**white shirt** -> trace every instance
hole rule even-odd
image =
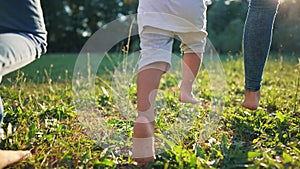
[[[141,33],[144,26],[150,26],[170,31],[179,32],[195,32],[202,31],[206,32],[206,10],[207,8],[205,4],[205,0],[139,0],[138,13],[138,20],[139,32]]]

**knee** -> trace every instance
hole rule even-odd
[[[170,66],[169,63],[165,62],[156,62],[152,63],[140,68],[139,72],[140,70],[140,72],[148,69],[154,69],[159,70],[163,72],[167,72]]]

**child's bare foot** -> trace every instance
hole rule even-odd
[[[0,150],[0,168],[3,168],[7,166],[17,162],[30,156],[31,156],[31,152],[29,151],[20,151],[4,150]]]
[[[258,106],[260,99],[260,91],[253,92],[248,90],[245,90],[245,99],[242,103],[242,106],[251,110],[255,110],[259,107]]]
[[[155,157],[154,156],[154,137],[149,137],[151,138],[133,138],[133,159],[137,164],[138,166],[143,167],[147,167],[150,163],[154,161]]]
[[[147,167],[150,163],[154,161],[155,158],[154,153],[155,155],[154,146],[154,122],[151,122],[145,117],[142,116],[137,118],[135,124],[134,123],[133,143],[133,158],[136,163],[137,161],[138,166],[143,167]]]
[[[154,162],[154,157],[146,157],[144,158],[134,158],[134,161],[137,162],[138,166],[143,168],[144,167],[150,166],[148,165],[152,162]]]
[[[195,98],[192,93],[182,92],[181,91],[178,98],[180,102],[184,103],[188,103],[197,104],[201,102]]]

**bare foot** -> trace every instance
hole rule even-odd
[[[14,163],[19,162],[19,161],[28,157],[31,156],[31,152],[29,151],[20,151],[4,150],[0,150],[0,168],[3,168]]]
[[[148,167],[151,162],[154,162],[154,157],[147,157],[145,158],[134,158],[134,161],[137,162],[138,166],[144,168],[144,167]]]
[[[245,90],[245,99],[242,103],[242,106],[251,110],[255,110],[259,107],[258,106],[260,99],[260,91],[253,92],[248,90]]]
[[[137,118],[135,124],[134,123],[133,142],[133,150],[132,148],[133,154],[133,158],[136,163],[137,161],[138,166],[143,167],[147,167],[150,163],[154,161],[155,158],[154,153],[155,155],[154,144],[154,122],[149,122],[149,120],[142,116]]]
[[[180,92],[179,96],[178,98],[180,102],[184,103],[188,103],[197,104],[201,102],[195,98],[192,93]]]

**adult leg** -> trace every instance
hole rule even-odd
[[[0,139],[3,137],[4,133],[3,129],[1,127],[3,120],[4,115],[4,111],[1,96],[0,98]]]
[[[249,7],[244,30],[244,57],[245,79],[245,99],[242,105],[247,108],[254,110],[257,109],[260,98],[260,91],[262,76],[270,48],[272,36],[273,26],[279,3],[279,0],[251,0]]]
[[[35,60],[37,57],[37,45],[31,40],[23,35],[11,33],[3,33],[5,34],[0,34],[0,76],[3,76],[20,68],[21,68]]]
[[[20,68],[26,65],[35,60],[37,54],[36,45],[29,39],[21,35],[17,34],[8,33],[0,34],[0,77]],[[30,151],[18,151],[0,150],[0,168],[7,166],[31,155]],[[4,133],[1,127],[2,121],[3,123],[4,112],[1,97],[0,100],[0,137],[2,138]]]
[[[26,65],[34,60],[35,60],[37,52],[36,51],[36,45],[29,39],[21,35],[12,33],[3,33],[1,34],[0,35],[0,80],[5,75]],[[0,98],[0,128],[3,120],[3,110],[2,101]]]

